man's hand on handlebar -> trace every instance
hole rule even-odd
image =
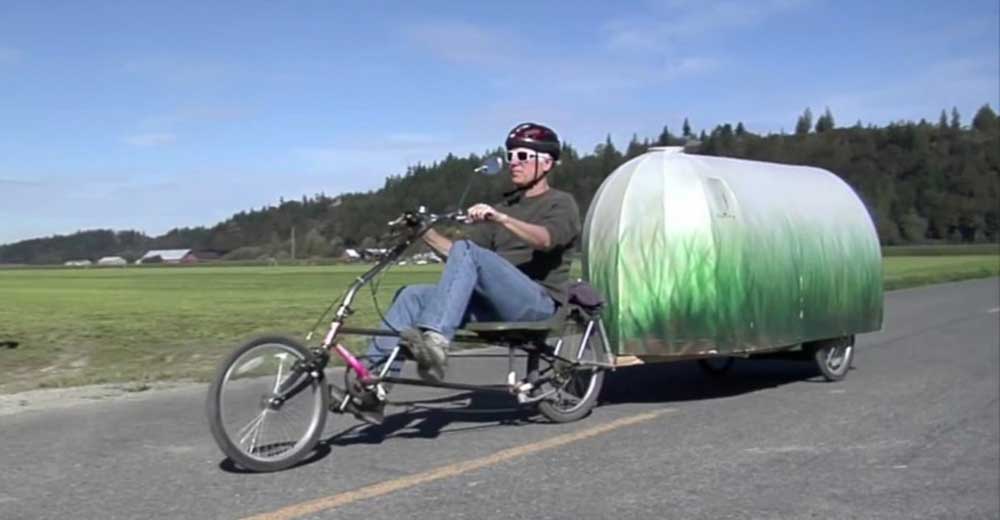
[[[467,212],[468,219],[472,222],[489,221],[493,221],[499,223],[505,222],[509,217],[488,204],[480,203],[469,208]]]
[[[395,219],[387,223],[390,228],[407,229],[416,234],[421,234],[427,231],[436,223],[443,220],[459,222],[467,222],[471,220],[463,211],[457,211],[441,214],[428,213],[422,206],[418,210],[405,212]]]

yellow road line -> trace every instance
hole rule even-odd
[[[416,474],[375,484],[354,490],[286,507],[273,512],[254,515],[243,520],[286,520],[333,509],[359,501],[380,496],[422,484],[459,475],[537,452],[562,446],[567,444],[603,434],[616,429],[646,421],[676,410],[668,409],[623,418],[576,432],[561,435],[537,442],[504,450],[482,457],[447,465]]]

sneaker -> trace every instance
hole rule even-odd
[[[420,331],[416,329],[407,329],[401,332],[401,342],[409,348],[418,365],[417,370],[421,378],[434,382],[444,381],[447,364],[447,349],[450,341],[440,333],[433,331]]]
[[[374,396],[370,399],[365,399],[364,402],[358,402],[357,398],[349,398],[341,411],[341,405],[347,395],[337,387],[330,385],[331,402],[331,411],[335,411],[351,413],[356,418],[366,423],[378,426],[384,424],[384,415],[385,401],[381,400]]]

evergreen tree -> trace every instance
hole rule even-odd
[[[685,137],[690,137],[692,136],[692,132],[690,124],[688,118],[685,118],[683,124],[682,129],[684,138]]]
[[[826,107],[823,115],[818,118],[815,129],[817,133],[825,132],[834,129],[834,120],[829,108],[830,107]]]
[[[973,128],[981,132],[988,133],[995,131],[998,125],[997,114],[992,109],[989,104],[985,104],[977,111],[972,124]]]
[[[957,112],[957,107],[953,107],[951,113],[951,120],[950,125],[952,130],[958,130],[961,128],[960,117],[958,110]]]
[[[807,107],[802,115],[798,118],[795,131],[796,135],[807,135],[812,127],[812,115],[811,110]]]
[[[672,139],[672,137],[667,126],[665,125],[656,142],[656,146],[670,146]]]
[[[638,138],[637,134],[634,133],[628,145],[625,156],[626,159],[630,159],[640,155],[645,152],[645,149],[640,142]]]
[[[742,122],[738,122],[735,132],[738,137],[743,137],[746,132],[745,128]]]
[[[939,117],[938,128],[940,130],[946,130],[948,127],[948,123],[947,114],[945,110],[946,109],[942,109]]]

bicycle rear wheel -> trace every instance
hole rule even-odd
[[[537,358],[528,361],[538,368],[541,374],[548,377],[549,381],[538,390],[552,394],[538,403],[538,410],[545,417],[554,422],[561,423],[574,421],[583,418],[596,406],[604,379],[604,370],[596,366],[575,366],[560,360],[548,361]],[[602,341],[595,326],[591,326],[591,333],[584,342],[587,323],[569,319],[562,335],[559,353],[565,359],[594,363],[606,362],[606,355]]]
[[[206,406],[211,432],[220,449],[236,464],[249,470],[263,472],[285,469],[299,462],[313,450],[325,426],[329,397],[322,375],[322,367],[312,371],[320,377],[315,377],[305,367],[314,355],[294,340],[280,337],[262,337],[250,341],[237,349],[221,363],[209,391]]]

